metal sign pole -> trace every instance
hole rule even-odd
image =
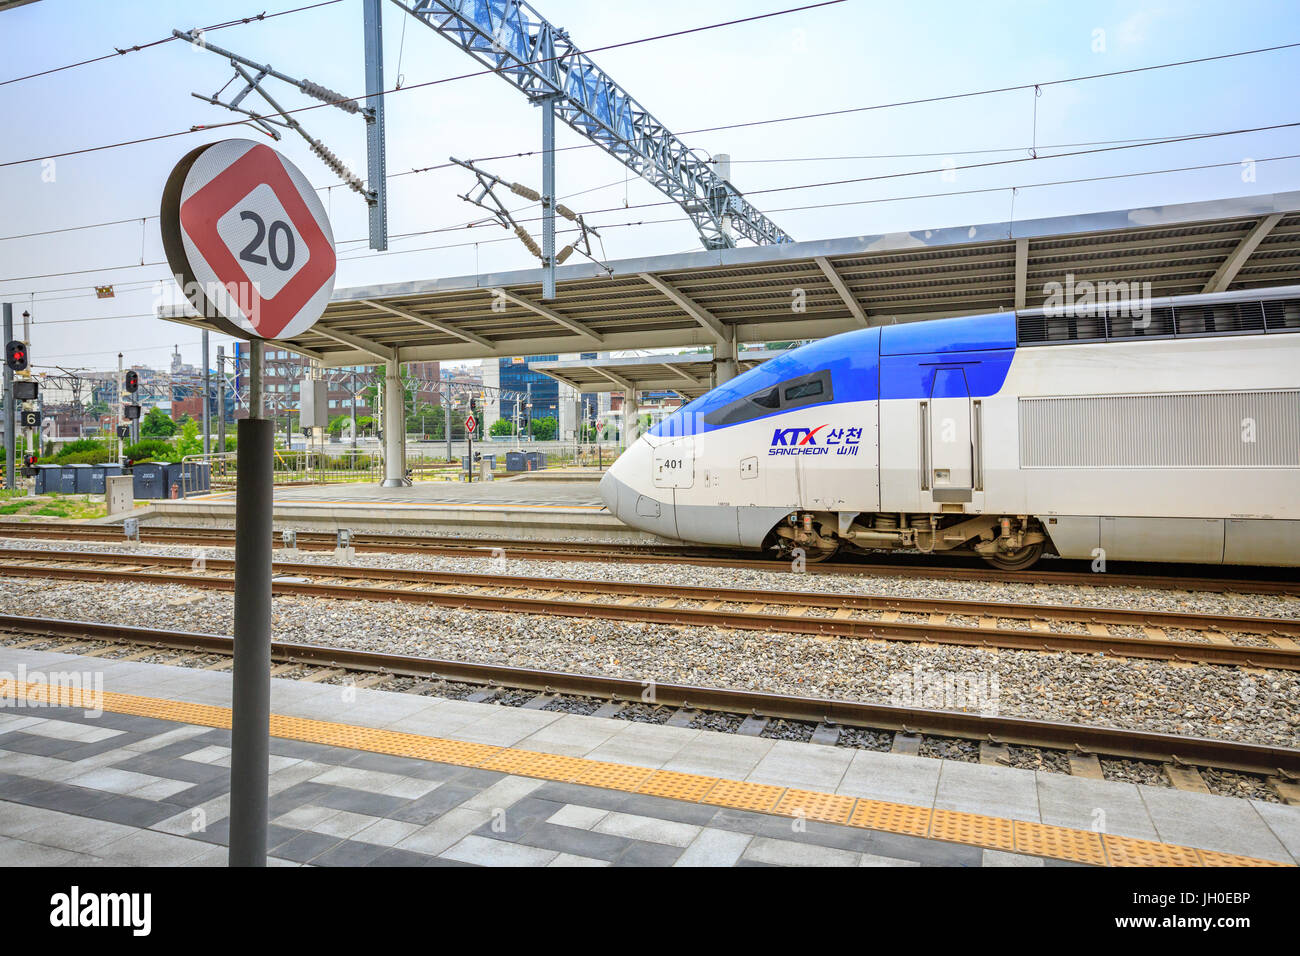
[[[15,405],[13,395],[13,372],[6,361],[4,372],[4,401],[5,467],[4,488],[15,489],[16,425]],[[7,302],[3,304],[3,334],[5,343],[13,341],[13,321],[12,304]]]
[[[543,119],[543,154],[542,195],[543,233],[542,255],[543,267],[543,283],[542,300],[553,300],[556,294],[555,210],[555,96],[545,96],[540,101]]]
[[[202,420],[203,434],[202,448],[204,456],[211,456],[211,434],[209,406],[211,398],[211,385],[209,355],[209,332],[205,329],[202,333],[203,393]]]
[[[218,443],[218,452],[223,454],[226,450],[225,445],[225,396],[226,388],[224,347],[218,344],[216,361],[217,371],[217,405],[218,423],[217,427]]]
[[[232,720],[230,866],[266,866],[268,819],[273,503],[273,422],[263,417],[263,342],[255,339],[250,342],[249,417],[238,423],[234,608],[233,714]]]

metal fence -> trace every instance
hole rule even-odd
[[[383,479],[383,450],[375,443],[350,446],[331,443],[311,449],[276,449],[274,453],[274,483],[278,485],[342,483],[364,481],[377,483]],[[622,452],[616,443],[536,442],[492,441],[474,441],[475,453],[496,456],[498,471],[504,471],[507,451],[541,452],[546,456],[547,468],[586,467],[607,468]],[[214,492],[235,490],[237,474],[237,452],[186,455],[182,472],[182,493],[186,495],[201,493],[209,489]],[[452,447],[453,461],[446,458],[446,443],[408,441],[406,460],[409,475],[414,481],[455,479],[461,475],[463,456],[467,454],[466,442],[454,442]]]
[[[382,463],[378,455],[363,451],[344,451],[335,455],[314,451],[275,449],[273,461],[273,481],[278,485],[342,483],[354,481],[379,481],[382,477]],[[182,493],[186,495],[203,492],[208,487],[213,491],[235,491],[238,466],[236,452],[186,456],[182,461],[188,465],[182,469],[183,483]]]

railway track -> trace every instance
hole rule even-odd
[[[352,565],[276,562],[274,594],[353,600],[394,601],[460,609],[790,633],[838,639],[870,639],[1040,651],[1059,651],[1222,665],[1300,670],[1300,620],[1177,612],[806,592],[756,592],[740,589],[367,567]],[[59,552],[0,549],[0,576],[123,582],[233,590],[233,560],[116,552]]]
[[[512,558],[543,561],[655,563],[692,565],[777,572],[789,571],[789,564],[769,557],[755,558],[752,551],[698,547],[694,545],[570,542],[440,536],[414,536],[365,533],[352,535],[352,547],[359,553],[423,554],[433,556],[483,557],[496,552]],[[1300,595],[1300,581],[1269,578],[1266,569],[1251,577],[1183,576],[1175,565],[1167,573],[1105,572],[1043,569],[1041,565],[1021,572],[1009,572],[981,566],[942,564],[914,560],[918,556],[897,556],[904,560],[870,560],[809,564],[801,573],[864,576],[895,576],[953,580],[1089,586],[1120,586],[1173,590]],[[124,538],[120,528],[63,522],[34,523],[0,522],[0,539],[34,539],[121,542]],[[234,530],[221,528],[144,526],[140,530],[141,542],[196,547],[234,547]],[[327,551],[336,549],[336,537],[333,533],[297,531],[297,547],[302,550]]]
[[[844,727],[868,728],[902,735],[969,739],[993,748],[1017,746],[1064,752],[1070,755],[1151,761],[1177,768],[1208,768],[1265,776],[1285,800],[1296,797],[1295,780],[1300,773],[1300,749],[1097,726],[734,689],[654,683],[653,705],[685,712],[716,711],[762,719],[779,719],[815,723],[824,740]],[[469,699],[487,700],[503,689],[532,692],[552,698],[564,695],[600,700],[602,715],[614,716],[619,707],[644,702],[647,684],[639,680],[402,655],[278,641],[272,643],[273,672],[305,672],[307,680],[362,674],[370,679],[359,682],[373,687],[393,678],[412,678],[419,682],[458,682],[483,688]],[[145,649],[118,658],[164,657],[172,662],[196,656],[215,659],[207,669],[226,669],[233,656],[233,640],[221,635],[156,630],[105,623],[0,615],[0,632],[31,639],[8,642],[10,647],[33,647],[100,657],[123,645]],[[416,683],[407,692],[420,693],[429,686]]]

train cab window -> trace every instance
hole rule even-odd
[[[784,397],[787,402],[821,395],[823,391],[823,384],[821,380],[817,379],[790,386],[784,389]]]
[[[833,401],[830,371],[824,369],[787,380],[776,385],[766,387],[715,410],[704,416],[704,423],[719,426],[736,424],[764,417],[778,411],[784,411],[810,405]]]

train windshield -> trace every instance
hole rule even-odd
[[[717,409],[704,417],[704,423],[714,426],[732,425],[764,417],[779,411],[785,411],[809,405],[833,401],[830,369],[824,369],[787,380],[776,385],[766,387]]]

